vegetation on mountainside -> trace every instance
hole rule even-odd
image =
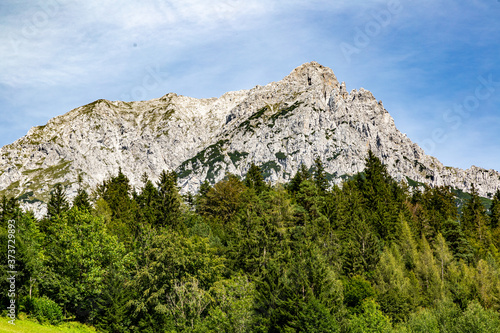
[[[179,195],[176,172],[163,172],[159,180],[151,180],[144,174],[141,189],[132,189],[126,175],[121,172],[102,183],[90,194],[81,188],[72,203],[68,202],[61,184],[50,195],[47,216],[38,221],[30,212],[22,213],[17,200],[4,198],[0,203],[1,240],[5,249],[8,239],[7,224],[10,219],[16,220],[16,310],[42,323],[62,321],[71,318],[106,332],[500,332],[500,191],[493,195],[490,205],[485,206],[474,190],[460,201],[448,187],[413,189],[393,181],[382,163],[370,151],[363,173],[346,179],[341,186],[330,186],[321,159],[317,158],[312,168],[302,167],[288,184],[269,186],[262,175],[279,165],[251,166],[244,180],[230,174],[216,184],[204,183],[197,194]],[[197,160],[208,160],[219,149],[214,145]],[[8,290],[6,269],[2,269],[1,290]],[[0,264],[7,265],[7,251],[2,251]],[[7,293],[1,293],[2,304],[8,303]]]

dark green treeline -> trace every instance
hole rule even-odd
[[[17,224],[16,242],[17,298],[18,310],[42,322],[56,323],[71,317],[108,332],[500,332],[500,190],[495,194],[490,207],[485,207],[474,189],[462,207],[458,207],[456,197],[448,187],[411,189],[392,180],[383,164],[370,151],[364,172],[344,182],[341,186],[330,186],[319,157],[310,171],[303,166],[288,184],[271,186],[264,182],[260,168],[252,164],[244,180],[230,174],[214,185],[205,182],[196,195],[180,195],[175,172],[165,172],[155,181],[144,175],[142,188],[133,189],[122,170],[89,193],[81,188],[72,203],[68,202],[63,187],[57,184],[52,192],[46,217],[38,221],[30,212],[22,213],[16,200],[4,198],[0,206],[1,237],[4,250],[0,253],[3,270],[1,290],[7,291],[7,220],[14,219]],[[8,304],[7,293],[1,292],[2,304]]]

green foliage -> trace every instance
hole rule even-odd
[[[193,327],[201,321],[201,316],[210,304],[209,289],[214,283],[222,278],[225,271],[224,258],[219,257],[216,253],[216,249],[211,247],[208,239],[195,236],[186,239],[174,232],[160,234],[152,238],[150,246],[141,256],[138,262],[140,266],[132,285],[137,292],[137,296],[132,302],[135,317],[143,321],[148,320],[153,320],[152,327],[160,327],[169,323],[176,329],[181,331]]]
[[[244,182],[247,187],[255,190],[257,194],[259,194],[263,192],[266,188],[266,184],[265,184],[261,169],[259,167],[252,163],[246,175],[245,180]]]
[[[285,160],[286,158],[286,154],[280,151],[281,152],[275,153],[276,158],[279,160]]]
[[[248,153],[246,152],[241,152],[236,151],[228,153],[228,154],[231,160],[234,165],[237,165],[240,160],[248,155]]]
[[[362,307],[363,312],[359,315],[353,317],[350,322],[350,327],[349,332],[356,333],[381,333],[390,332],[392,329],[391,323],[389,318],[382,313],[378,304],[373,300],[369,299],[363,302]]]
[[[323,164],[320,158],[318,157],[317,157],[314,162],[315,165],[314,170],[314,180],[315,184],[321,193],[325,193],[329,186],[329,183],[327,179]]]
[[[84,190],[78,190],[77,196],[75,197],[73,202],[73,206],[77,207],[81,210],[83,210],[90,211],[91,207],[91,206],[88,193]]]
[[[51,219],[55,217],[68,210],[69,206],[63,186],[58,182],[54,187],[53,191],[51,194],[49,201],[47,205],[47,219]]]
[[[219,182],[209,189],[205,195],[201,197],[198,203],[197,209],[202,215],[219,219],[224,222],[227,222],[235,216],[241,206],[241,198],[245,188],[244,184],[234,175],[228,175],[225,179]]]
[[[84,321],[91,319],[92,305],[93,301],[101,292],[104,286],[103,278],[110,269],[124,271],[128,259],[124,247],[115,236],[109,235],[101,218],[92,216],[90,213],[79,211],[76,207],[71,209],[66,213],[56,217],[49,227],[44,244],[46,251],[46,261],[40,282],[40,292],[49,297],[61,305],[80,320]]]
[[[377,299],[383,311],[388,314],[396,321],[403,321],[414,310],[419,301],[419,283],[414,273],[405,269],[405,264],[397,246],[393,245],[390,249],[386,247],[374,272],[374,287],[377,292]]]
[[[103,279],[104,285],[102,292],[98,297],[96,301],[96,313],[94,314],[96,325],[96,327],[105,332],[124,332],[131,323],[129,310],[127,304],[131,299],[132,292],[126,282],[126,278],[115,270],[110,270]]]
[[[209,292],[211,300],[207,316],[205,320],[195,328],[195,332],[234,332],[238,333],[245,332],[250,332],[254,322],[254,314],[253,307],[255,296],[255,288],[253,283],[249,281],[247,277],[243,276],[234,276],[234,278],[217,281],[211,288]]]
[[[178,227],[181,208],[181,202],[182,202],[177,185],[177,174],[172,171],[167,172],[163,171],[160,176],[160,180],[157,182],[158,190],[157,204],[158,208],[158,215],[155,221],[155,226],[169,226],[175,229]],[[154,191],[150,188],[150,195],[154,196],[155,195]]]
[[[131,199],[131,188],[128,177],[122,173],[121,167],[119,169],[117,176],[105,181],[97,187],[96,192],[98,198],[104,200],[111,213],[111,218],[108,225],[109,230],[118,237],[120,241],[126,243],[129,247],[138,232],[137,226],[133,221],[136,209],[136,202]]]
[[[471,198],[468,200],[463,208],[462,217],[462,222],[464,226],[464,230],[466,235],[470,238],[478,235],[480,242],[484,242],[485,244],[489,241],[487,232],[486,228],[487,222],[486,210],[481,202],[478,194],[473,185],[472,187]]]
[[[63,313],[61,307],[57,303],[50,299],[44,296],[40,298],[35,297],[31,299],[28,299],[27,306],[26,306],[31,316],[36,319],[41,323],[49,323],[53,325],[56,325],[62,322],[63,318]]]
[[[360,276],[354,276],[345,283],[344,296],[344,303],[348,308],[350,312],[354,314],[358,314],[362,313],[362,305],[365,300],[370,299],[375,297],[376,293],[370,282],[366,280]]]
[[[404,194],[402,190],[388,174],[386,166],[369,150],[364,173],[364,176],[358,176],[356,182],[363,195],[368,214],[368,218],[374,229],[383,240],[394,240],[400,232],[398,223],[399,215],[404,206]]]
[[[492,203],[490,210],[491,211],[490,218],[490,225],[492,229],[496,229],[496,228],[500,227],[500,189],[499,191],[498,189],[493,198]]]
[[[500,191],[493,196],[491,208],[487,210],[475,191],[467,195],[459,215],[455,193],[446,186],[408,192],[408,187],[393,180],[380,160],[369,151],[364,172],[346,179],[341,185],[330,188],[320,159],[309,169],[303,164],[288,184],[271,186],[264,183],[265,174],[280,167],[270,163],[258,167],[252,164],[243,181],[231,174],[213,185],[205,181],[196,195],[180,197],[176,172],[165,171],[154,181],[143,175],[141,188],[132,191],[126,175],[121,171],[94,189],[91,206],[87,192],[80,187],[72,208],[68,208],[63,185],[57,185],[52,193],[49,216],[39,221],[30,213],[22,213],[17,200],[4,198],[0,201],[0,241],[6,249],[9,241],[16,241],[16,282],[20,310],[33,311],[33,302],[39,302],[39,315],[45,322],[52,316],[74,318],[108,332],[472,332],[498,332],[500,303],[500,227],[497,220]],[[288,108],[266,107],[250,117],[247,124],[255,126],[287,116],[294,105]],[[191,167],[209,161],[212,179],[222,158],[222,140],[192,160]],[[7,291],[7,254],[0,252],[2,270],[0,286]],[[8,220],[16,220],[16,232],[9,232]],[[233,162],[243,155],[234,154]],[[0,300],[9,301],[4,293]]]

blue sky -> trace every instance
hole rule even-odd
[[[446,165],[467,168],[473,165],[500,170],[500,0],[439,0],[431,1],[375,0],[371,1],[291,0],[209,0],[78,1],[62,0],[18,1],[2,0],[0,7],[0,147],[26,134],[30,127],[44,124],[51,118],[100,98],[112,100],[145,100],[159,97],[170,92],[201,98],[221,96],[226,91],[247,89],[281,79],[302,63],[316,61],[333,69],[339,81],[345,81],[349,90],[363,87],[373,92],[391,114],[400,130]]]

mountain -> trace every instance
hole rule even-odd
[[[78,175],[82,176],[83,186],[90,189],[118,172],[119,166],[130,179],[132,186],[141,187],[141,175],[147,173],[151,179],[157,179],[162,170],[176,170],[179,175],[179,185],[183,191],[196,191],[205,178],[214,183],[223,178],[227,171],[243,177],[252,162],[262,167],[266,179],[274,183],[291,179],[302,163],[310,167],[317,156],[321,158],[329,177],[336,183],[364,169],[364,160],[370,148],[387,166],[389,172],[395,179],[417,185],[424,183],[432,186],[447,185],[467,192],[473,182],[481,196],[491,196],[500,186],[500,173],[475,167],[465,170],[445,166],[434,157],[426,155],[422,149],[397,129],[392,118],[381,102],[376,100],[372,93],[362,88],[348,92],[344,83],[339,83],[332,70],[312,61],[299,67],[282,80],[247,90],[226,93],[219,98],[197,99],[170,93],[160,98],[147,101],[130,102],[99,100],[52,119],[45,125],[31,128],[27,135],[1,149],[0,172],[0,194],[19,197],[41,215],[53,184],[59,182],[64,185],[70,198],[76,195]]]

